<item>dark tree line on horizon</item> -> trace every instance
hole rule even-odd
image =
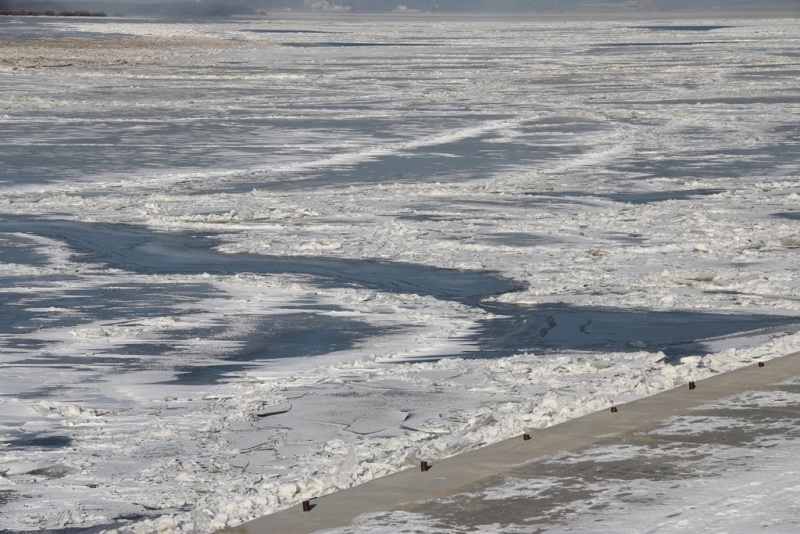
[[[102,11],[93,11],[85,9],[65,9],[65,5],[57,2],[16,3],[5,0],[0,0],[0,16],[48,16],[71,17],[105,17],[106,13]]]
[[[218,0],[214,1],[208,0],[201,2],[184,0],[157,2],[144,2],[133,0],[123,0],[119,1],[107,0],[0,0],[0,14],[27,15],[34,15],[53,14],[57,16],[74,16],[79,13],[83,16],[99,16],[106,11],[124,15],[147,15],[205,17],[225,16],[255,14],[255,10],[249,5],[260,0]]]

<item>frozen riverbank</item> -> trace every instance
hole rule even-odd
[[[639,531],[643,525],[670,532],[684,530],[690,524],[701,530],[788,532],[799,519],[788,511],[797,506],[795,494],[797,470],[790,459],[797,448],[800,352],[713,377],[620,406],[614,411],[604,410],[539,431],[525,440],[521,436],[433,463],[425,473],[416,468],[313,500],[311,513],[302,513],[300,505],[223,531],[227,534],[281,532],[285,534],[379,532],[511,532],[574,531],[582,532]]]
[[[443,457],[728,369],[798,350],[795,318],[800,307],[800,277],[796,272],[799,209],[796,48],[800,33],[796,19],[703,21],[702,39],[689,21],[658,23],[423,19],[336,19],[317,21],[190,23],[102,21],[13,21],[33,38],[15,42],[16,64],[2,63],[0,190],[0,297],[3,303],[0,396],[0,529],[15,531],[119,526],[129,532],[213,530],[396,470],[419,456]],[[24,62],[44,44],[55,61],[81,50],[81,61],[55,69]],[[56,45],[76,33],[104,45],[95,48]]]

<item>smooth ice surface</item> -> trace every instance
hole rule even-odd
[[[552,21],[383,17],[214,21],[3,19],[0,84],[0,531],[118,529],[123,532],[209,532],[395,471],[421,457],[437,459],[742,365],[800,349],[800,279],[796,271],[800,212],[797,20]]]

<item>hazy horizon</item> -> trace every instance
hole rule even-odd
[[[539,12],[554,13],[566,13],[586,11],[613,14],[619,13],[706,12],[719,14],[749,12],[753,13],[779,11],[790,14],[800,14],[800,3],[795,0],[607,0],[603,1],[583,0],[340,0],[121,0],[0,0],[0,9],[14,10],[73,9],[88,9],[127,14],[164,14],[225,15],[244,14],[258,10],[283,10],[312,12],[338,9],[355,13],[391,11],[404,8],[408,11],[452,13],[462,12],[501,13]]]

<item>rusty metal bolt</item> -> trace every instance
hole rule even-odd
[[[311,507],[310,502],[309,500],[304,500],[302,503],[302,508],[303,512],[307,512],[311,511]]]
[[[758,362],[758,367],[765,367],[765,363],[763,362]]]
[[[429,465],[427,461],[421,461],[420,463],[421,471],[423,472],[427,472],[429,469]]]
[[[611,412],[613,413],[617,413],[618,412],[618,408],[616,406],[612,406],[611,408]]]
[[[689,384],[689,388],[690,390],[694,390],[696,387],[696,385],[694,381],[690,381]]]

